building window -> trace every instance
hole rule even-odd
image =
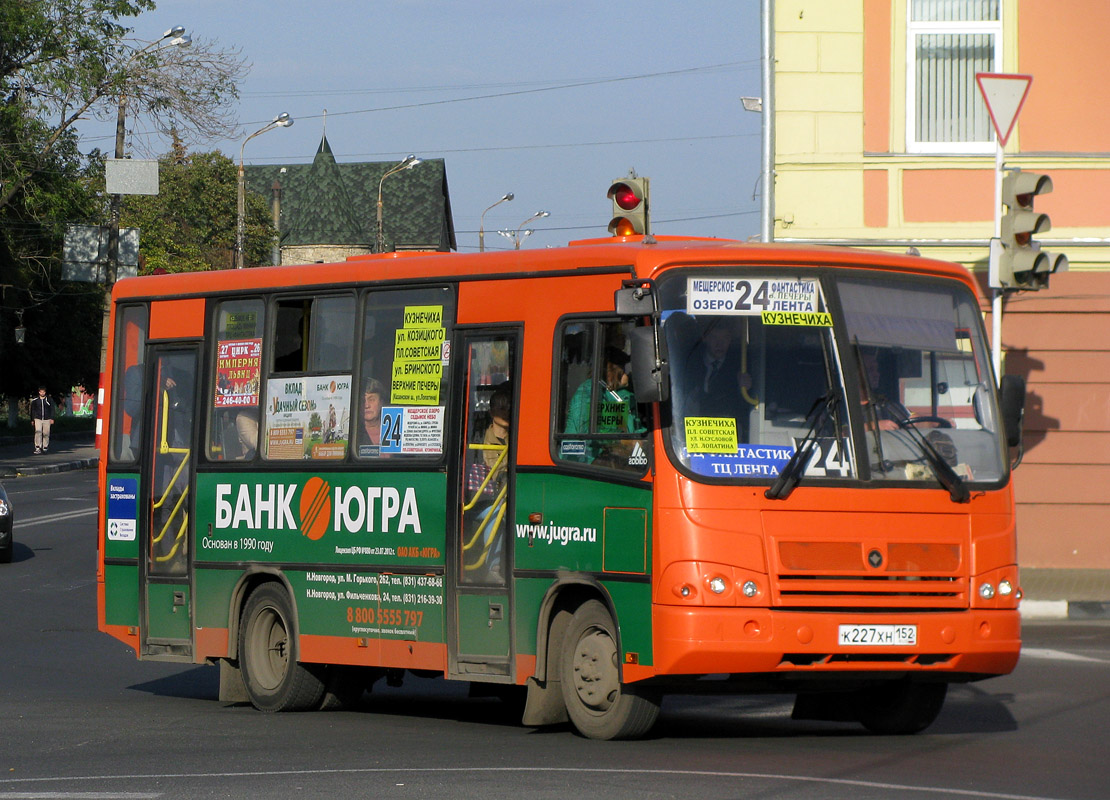
[[[907,148],[909,152],[930,153],[989,153],[994,151],[994,136],[988,113],[974,80],[977,72],[1001,72],[1001,47],[1002,37],[1001,0],[910,0],[907,51]]]

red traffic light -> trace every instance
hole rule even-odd
[[[609,191],[609,196],[618,207],[623,210],[628,211],[635,209],[642,201],[642,196],[627,183],[620,182],[612,185]]]

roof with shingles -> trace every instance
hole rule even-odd
[[[444,251],[457,249],[447,184],[445,160],[428,159],[411,169],[396,173],[382,183],[382,176],[398,162],[339,163],[335,159],[325,135],[311,164],[245,166],[247,188],[272,202],[272,186],[276,180],[281,187],[280,244],[284,246],[337,245],[375,247],[377,238],[376,215],[377,197],[380,183],[383,197],[383,230],[387,250],[416,248]]]

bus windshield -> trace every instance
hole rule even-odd
[[[660,281],[661,314],[670,365],[671,397],[670,449],[676,462],[692,475],[713,479],[769,482],[778,476],[802,441],[810,440],[802,473],[807,482],[824,479],[903,481],[935,487],[946,463],[961,481],[996,482],[1004,476],[1004,457],[978,304],[962,285],[905,279],[865,279],[839,275],[835,283],[806,274],[767,270],[744,277],[686,272]],[[844,319],[835,320],[828,300],[835,291]]]
[[[1005,457],[988,354],[978,303],[965,288],[957,284],[896,282],[892,280],[844,278],[836,284],[844,312],[845,334],[854,356],[861,397],[860,410],[867,443],[870,477],[875,480],[933,480],[934,474],[921,450],[930,447],[963,481],[996,482],[1004,476]]]

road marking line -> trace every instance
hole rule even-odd
[[[64,521],[97,513],[98,508],[96,507],[95,507],[31,518],[26,520],[20,519],[17,523],[18,527],[22,528],[54,522]]]
[[[1045,796],[925,786],[829,777],[703,770],[623,769],[576,767],[435,767],[421,768],[387,767],[347,768],[222,772],[213,772],[85,776],[14,779],[0,778],[0,784],[71,781],[153,780],[296,776],[394,774],[401,773],[412,775],[427,774],[494,773],[586,773],[608,775],[659,775],[776,781],[831,785],[976,798],[987,800],[1057,800]]]
[[[1103,663],[1107,663],[1105,660],[1097,658],[1054,649],[1044,648],[1035,648],[1023,647],[1021,651],[1022,657],[1044,659],[1062,661]]]

